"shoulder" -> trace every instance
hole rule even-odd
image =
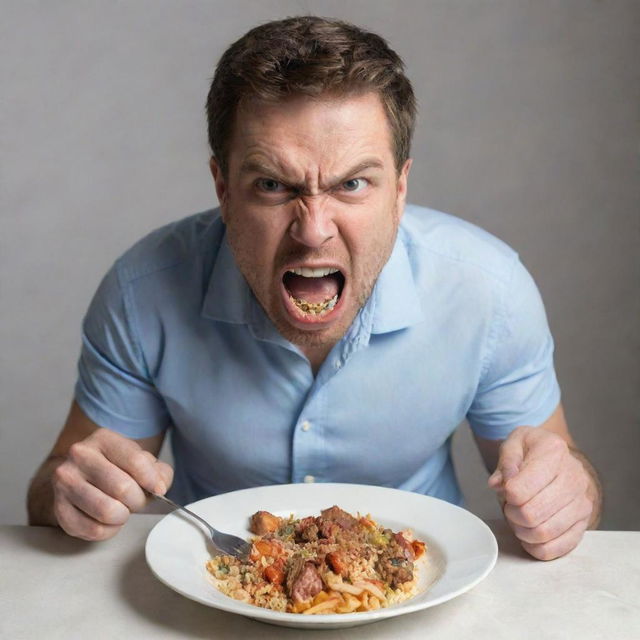
[[[115,263],[115,267],[122,284],[128,283],[166,271],[197,263],[202,266],[203,261],[210,263],[214,260],[224,234],[224,228],[220,218],[218,209],[212,209],[183,218],[154,230],[142,238],[120,256]]]
[[[452,215],[416,205],[406,205],[400,231],[401,238],[406,247],[412,263],[418,270],[422,265],[432,271],[440,267],[451,274],[462,271],[505,284],[509,283],[518,260],[518,254],[504,242],[490,233],[471,223]]]

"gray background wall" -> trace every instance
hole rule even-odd
[[[1,102],[0,158],[1,250],[0,523],[24,522],[24,495],[30,474],[50,448],[66,414],[74,379],[81,317],[100,278],[116,256],[152,227],[213,205],[214,195],[207,167],[203,104],[215,61],[230,42],[258,22],[303,12],[346,18],[383,34],[405,59],[419,97],[421,116],[415,140],[411,200],[457,214],[486,228],[516,247],[540,286],[557,343],[557,367],[568,418],[578,442],[601,470],[606,490],[605,528],[640,529],[640,429],[640,350],[638,132],[640,36],[640,3],[632,0],[510,0],[336,1],[74,0],[56,1],[2,0],[0,36]],[[485,517],[498,513],[467,429],[463,427],[456,438],[457,465],[472,509]]]

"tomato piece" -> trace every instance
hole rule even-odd
[[[339,575],[346,575],[347,571],[347,567],[342,556],[339,552],[335,551],[327,554],[326,559],[327,564],[329,565],[333,572]]]
[[[276,558],[282,554],[283,548],[280,542],[276,540],[267,540],[259,539],[253,543],[250,554],[250,560],[255,562],[263,556]]]
[[[281,585],[284,580],[284,572],[281,567],[275,563],[266,567],[263,574],[265,579],[272,584]]]

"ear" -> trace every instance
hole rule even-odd
[[[214,182],[217,196],[220,206],[222,216],[222,220],[226,223],[228,194],[227,183],[223,175],[223,173],[216,159],[212,156],[209,162],[211,172]]]
[[[399,218],[401,218],[404,211],[406,200],[408,184],[408,177],[413,161],[410,157],[404,164],[399,174],[397,184],[397,210],[399,213]]]

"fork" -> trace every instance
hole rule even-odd
[[[153,493],[150,494],[155,498],[161,500],[177,509],[185,512],[203,525],[208,529],[212,541],[215,547],[224,554],[240,558],[247,556],[251,547],[250,543],[236,536],[226,533],[217,530],[201,517],[189,509],[174,502],[165,496]]]

